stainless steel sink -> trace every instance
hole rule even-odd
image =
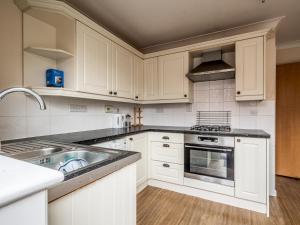
[[[91,165],[91,164],[101,162],[107,160],[113,155],[110,153],[98,151],[90,151],[79,148],[78,149],[71,151],[61,152],[56,154],[52,154],[41,158],[28,160],[27,161],[32,163],[38,165],[57,170],[60,170],[61,172],[68,173],[72,172],[73,170],[77,170],[84,167]],[[72,165],[70,164],[73,163]]]
[[[69,174],[73,172],[90,166],[96,163],[100,163],[107,160],[115,158],[123,153],[119,151],[105,149],[101,149],[89,146],[81,146],[73,144],[67,144],[50,141],[36,140],[32,141],[27,141],[3,145],[1,150],[3,155],[22,160],[41,166],[61,171],[65,174]]]

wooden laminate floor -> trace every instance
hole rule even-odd
[[[270,217],[268,218],[263,214],[257,213],[242,209],[189,196],[153,187],[148,187],[138,194],[137,221],[137,225],[242,225],[296,225],[300,225],[300,180],[298,180],[282,177],[277,177],[277,197],[272,197],[270,201]]]

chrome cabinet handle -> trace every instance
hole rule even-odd
[[[162,139],[167,140],[171,139],[167,136],[163,136]]]
[[[170,165],[165,163],[164,162],[163,167],[169,168],[170,166]]]
[[[163,147],[169,148],[171,146],[168,144],[163,144]]]
[[[239,139],[237,139],[237,142],[241,142],[241,140]]]

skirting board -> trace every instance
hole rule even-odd
[[[267,205],[255,202],[253,202],[229,196],[211,192],[194,188],[189,187],[170,183],[165,182],[151,179],[152,180],[148,180],[148,185],[176,192],[183,194],[189,195],[212,201],[229,205],[240,208],[246,209],[257,212],[267,214],[268,217],[269,215],[269,211]]]
[[[142,183],[137,186],[137,194],[141,192],[143,190],[148,186],[148,184],[147,179],[146,181]]]

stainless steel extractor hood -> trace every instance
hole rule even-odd
[[[218,50],[217,54],[219,55],[217,59],[209,60],[205,59],[205,55],[208,54],[211,56],[211,53],[204,53],[202,59],[203,57],[202,63],[193,69],[186,75],[191,81],[196,82],[211,81],[218,80],[231,79],[235,77],[235,68],[231,66],[222,60],[222,52]],[[206,58],[210,58],[212,57],[208,57]]]

